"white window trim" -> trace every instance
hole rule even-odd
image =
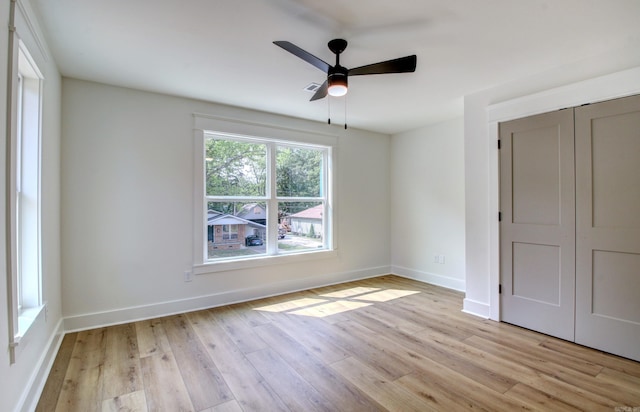
[[[41,151],[44,73],[40,70],[45,67],[49,57],[40,36],[36,31],[36,26],[30,17],[33,13],[28,2],[18,0],[11,1],[9,21],[8,75],[11,80],[8,85],[7,130],[7,164],[8,168],[6,194],[6,271],[8,315],[8,333],[9,359],[11,364],[15,363],[34,335],[38,333],[38,328],[46,322],[47,309],[42,290],[41,243],[41,170]],[[21,84],[27,84],[30,91],[28,98],[29,112],[36,119],[28,130],[31,136],[36,136],[28,150],[29,160],[35,163],[37,169],[28,181],[32,184],[26,189],[37,198],[36,204],[31,206],[35,213],[30,213],[31,238],[28,261],[36,260],[35,264],[31,264],[31,273],[37,274],[29,280],[28,294],[22,294],[26,300],[22,306],[18,294],[18,283],[17,204],[16,177],[19,170],[18,156],[19,110],[18,74],[22,72],[27,81]]]
[[[192,272],[197,275],[271,265],[298,262],[336,257],[338,253],[337,248],[337,208],[334,201],[336,188],[338,139],[335,135],[246,121],[195,113],[194,118],[194,185],[193,190],[194,200],[193,223],[193,259]],[[287,144],[311,144],[328,147],[330,151],[327,164],[327,208],[331,217],[328,221],[329,228],[326,249],[301,252],[293,254],[271,255],[264,255],[230,261],[207,261],[206,241],[206,216],[204,171],[205,155],[204,146],[207,133],[228,135],[250,139],[254,136]],[[269,219],[277,219],[277,210],[271,210]]]

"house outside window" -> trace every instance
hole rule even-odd
[[[255,258],[290,255],[331,250],[333,246],[330,241],[332,225],[330,171],[332,148],[324,145],[268,138],[250,137],[224,133],[204,132],[202,143],[203,204],[202,221],[205,226],[200,241],[205,243],[203,263],[225,262]],[[292,217],[311,208],[319,211],[311,233],[291,232]]]

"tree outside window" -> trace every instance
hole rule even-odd
[[[328,193],[327,166],[331,152],[330,148],[323,146],[274,141],[268,139],[248,138],[214,134],[205,134],[205,193],[206,211],[208,260],[235,259],[260,255],[271,255],[322,250],[327,249]],[[223,237],[214,236],[218,227],[222,230]]]

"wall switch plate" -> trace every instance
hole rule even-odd
[[[191,282],[193,280],[193,276],[191,271],[185,271],[184,274],[184,281],[187,282]]]

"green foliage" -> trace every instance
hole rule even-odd
[[[265,144],[230,140],[209,138],[205,142],[206,164],[206,194],[212,196],[265,196],[267,184],[267,148]],[[323,168],[323,155],[321,150],[288,146],[278,146],[276,153],[276,188],[278,197],[318,197],[322,195],[321,191]],[[304,204],[301,209],[297,210],[292,213],[305,209]]]
[[[276,175],[277,177],[277,190],[278,196],[285,197],[317,197],[321,195],[320,191],[322,171],[322,152],[314,149],[289,147],[284,146],[278,148],[276,161],[277,167]]]
[[[205,143],[206,163],[206,191],[208,195],[219,196],[264,196],[266,192],[266,145],[228,140],[206,139]]]

